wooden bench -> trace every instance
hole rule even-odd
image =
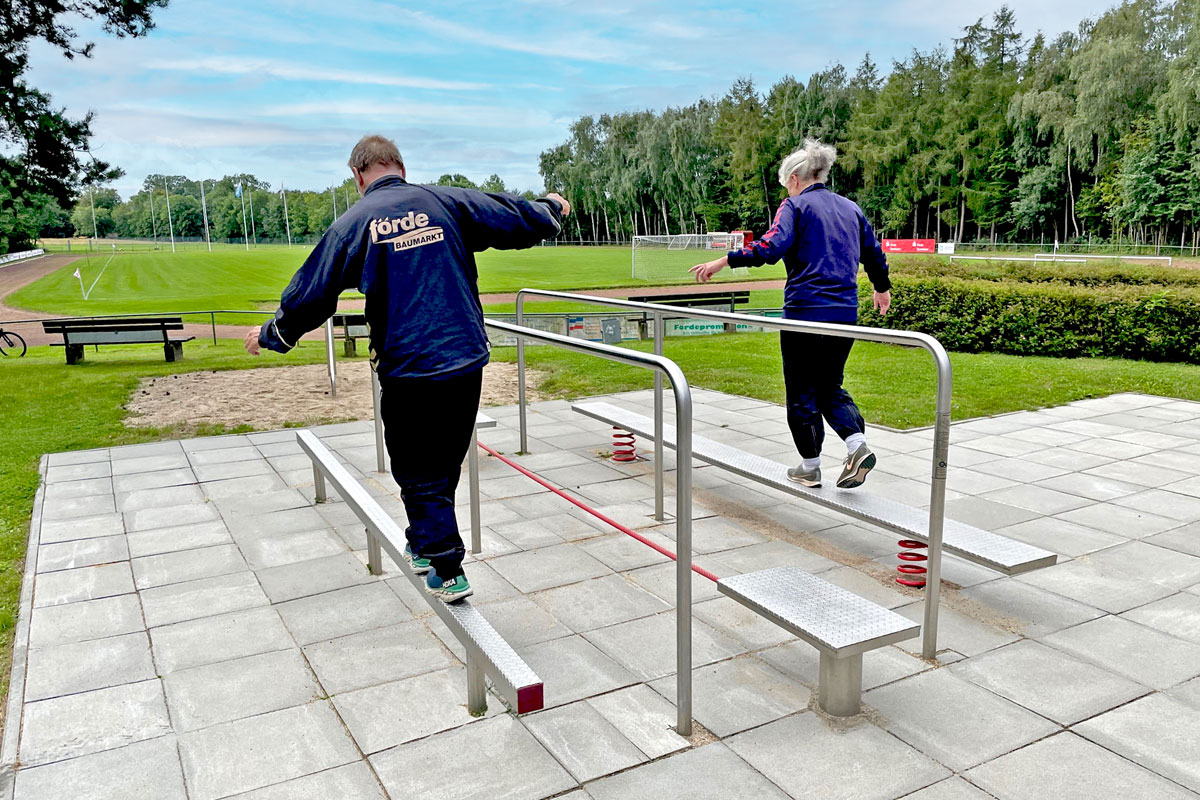
[[[344,345],[344,356],[353,358],[356,354],[356,339],[369,337],[369,328],[364,314],[350,313],[339,313],[332,316],[334,328],[341,328]]]
[[[64,340],[51,346],[64,346],[68,366],[84,360],[84,346],[89,345],[130,344],[142,343],[163,345],[166,362],[180,361],[183,356],[183,344],[196,337],[172,338],[171,332],[184,330],[181,317],[158,317],[104,318],[80,319],[59,319],[42,322],[46,334],[60,334]]]

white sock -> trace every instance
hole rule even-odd
[[[820,460],[819,456],[814,458],[802,458],[802,468],[806,471],[811,471],[820,467]]]
[[[866,444],[866,438],[864,433],[854,433],[845,439],[848,454],[852,454],[860,446]]]

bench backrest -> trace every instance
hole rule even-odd
[[[160,333],[167,331],[182,330],[184,326],[181,317],[138,317],[134,318],[66,319],[47,320],[42,323],[45,332],[51,334],[69,334],[73,336],[78,333],[107,333],[133,331],[155,331]]]
[[[365,314],[335,314],[332,319],[335,327],[343,327],[345,338],[368,337],[368,329]]]
[[[730,306],[749,302],[749,291],[730,291],[726,292],[691,293],[645,296],[633,296],[626,298],[633,302],[644,302],[668,305],[693,306],[702,306],[717,305]]]

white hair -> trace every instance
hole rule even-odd
[[[818,140],[805,139],[803,145],[785,158],[779,169],[778,176],[780,184],[786,185],[787,180],[793,175],[798,175],[802,181],[813,179],[819,182],[827,181],[831,168],[838,156],[835,146],[823,144]]]

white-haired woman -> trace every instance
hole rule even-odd
[[[785,261],[787,276],[783,312],[786,319],[851,324],[857,321],[858,299],[857,284],[858,266],[862,263],[874,288],[874,305],[885,315],[890,305],[890,284],[886,259],[867,220],[858,205],[824,186],[837,154],[833,147],[808,138],[802,147],[783,160],[778,179],[790,195],[777,210],[772,227],[758,240],[719,259],[691,268],[698,282],[705,283],[724,267],[751,267]],[[789,426],[803,463],[787,472],[790,479],[809,487],[821,486],[820,457],[825,420],[846,443],[848,453],[836,484],[840,489],[860,486],[877,461],[866,441],[864,421],[852,398],[842,386],[844,367],[853,343],[852,339],[784,331],[780,334]]]

